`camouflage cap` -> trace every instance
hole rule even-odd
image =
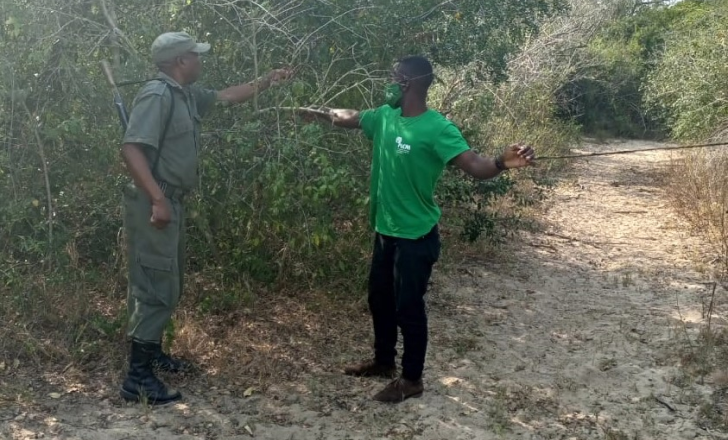
[[[153,42],[151,48],[152,59],[155,64],[162,62],[171,60],[188,52],[204,53],[210,50],[210,44],[204,43],[197,43],[187,32],[170,32],[159,35]]]

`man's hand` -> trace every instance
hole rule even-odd
[[[279,84],[292,78],[293,76],[293,70],[288,68],[284,68],[282,69],[276,69],[269,72],[266,78],[270,86],[275,86]]]
[[[167,202],[166,198],[162,198],[161,200],[152,202],[152,215],[150,221],[152,225],[158,229],[164,229],[168,225],[171,220],[171,214],[168,202]]]
[[[288,68],[276,69],[261,77],[254,81],[247,83],[229,87],[217,92],[217,100],[227,103],[240,103],[248,101],[253,98],[256,94],[261,92],[271,87],[289,79],[293,76],[293,70]]]
[[[346,128],[360,128],[360,116],[359,111],[348,109],[334,109],[327,107],[299,107],[294,110],[302,115],[304,121],[309,122],[316,120],[323,120],[331,123],[336,126]]]
[[[487,158],[480,156],[471,150],[468,150],[455,157],[451,162],[469,175],[477,179],[484,180],[492,178],[500,174],[503,169],[518,168],[531,165],[535,159],[535,153],[531,147],[520,144],[513,144],[507,148],[499,158]]]
[[[532,165],[535,158],[535,151],[529,146],[518,143],[508,146],[500,157],[505,167],[509,169],[514,168],[519,168]]]

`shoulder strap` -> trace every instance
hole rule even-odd
[[[175,100],[174,93],[170,85],[165,80],[166,89],[170,90],[171,98],[171,102],[170,107],[164,126],[161,137],[158,144],[157,153],[152,169],[152,175],[156,177],[156,173],[162,150],[164,143],[172,117],[174,112],[175,106]]]

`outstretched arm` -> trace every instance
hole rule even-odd
[[[331,123],[336,126],[346,128],[361,128],[360,121],[360,111],[349,109],[333,109],[326,107],[315,108],[313,107],[303,107],[301,108],[296,108],[295,110],[305,115],[311,116]]]
[[[290,69],[277,69],[272,71],[263,77],[248,83],[232,86],[217,92],[217,100],[235,104],[245,102],[253,98],[254,95],[263,91],[280,82],[287,80],[293,75]]]
[[[483,157],[470,150],[464,152],[453,159],[452,163],[474,178],[484,180],[492,178],[496,176],[506,169],[525,167],[531,165],[535,157],[535,153],[531,147],[519,144],[513,144],[506,149],[501,156],[494,158],[489,158]]]

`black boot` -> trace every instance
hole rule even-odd
[[[174,358],[165,353],[162,349],[161,344],[157,344],[155,348],[156,353],[152,363],[154,368],[159,371],[173,373],[184,373],[193,371],[194,368],[192,364],[183,360]]]
[[[177,391],[166,387],[154,374],[152,367],[152,363],[157,353],[156,344],[148,343],[132,340],[129,362],[129,371],[122,385],[120,392],[121,397],[128,401],[132,401],[145,402],[151,405],[163,405],[181,399],[181,394]]]

